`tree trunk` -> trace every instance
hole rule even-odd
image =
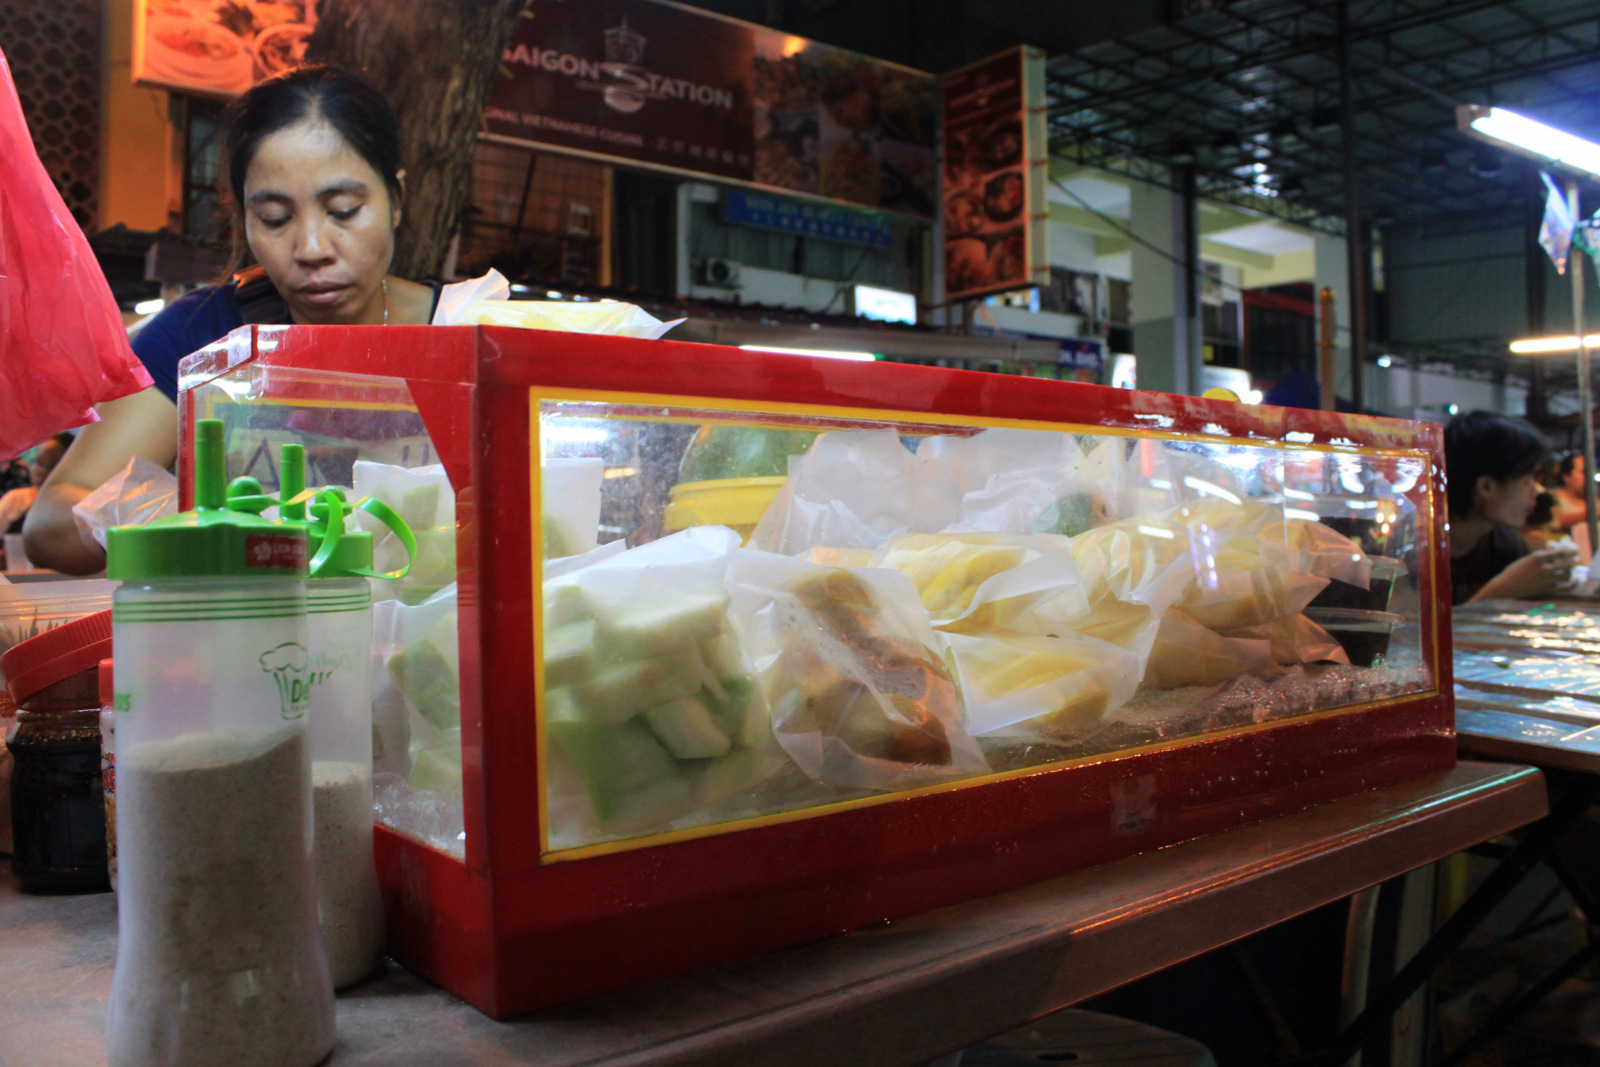
[[[404,212],[392,271],[413,280],[439,276],[469,193],[476,138],[482,126],[483,109],[494,84],[500,60],[528,0],[320,0],[318,24],[308,42],[306,61],[334,64],[366,77],[389,101],[397,114],[406,174]]]

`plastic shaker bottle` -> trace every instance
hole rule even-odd
[[[382,575],[373,570],[374,535],[346,525],[351,506],[338,489],[325,489],[312,496],[307,518],[304,447],[284,445],[280,470],[281,522],[307,528],[313,553],[307,597],[308,646],[313,680],[308,711],[312,765],[316,881],[320,926],[335,988],[345,987],[372,973],[383,960],[385,941],[384,918],[374,861],[372,753],[372,664],[373,620],[370,577],[402,577],[405,571]],[[412,545],[409,528],[381,502],[362,503]]]
[[[119,941],[106,1037],[111,1067],[271,1064],[310,1067],[329,1053],[335,1035],[332,984],[317,929],[312,856],[310,757],[307,716],[312,679],[305,615],[306,533],[225,507],[223,426],[218,420],[199,420],[195,429],[194,510],[142,526],[108,530],[108,574],[122,582],[113,604],[119,861]]]

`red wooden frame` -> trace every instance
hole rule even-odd
[[[545,1005],[950,904],[1369,788],[1447,768],[1455,761],[1442,445],[1438,426],[952,370],[750,353],[731,348],[482,327],[245,327],[185,362],[185,390],[248,362],[405,379],[457,491],[466,859],[464,863],[380,827],[377,850],[394,956],[498,1019]],[[1208,438],[1426,452],[1432,476],[1412,493],[1432,519],[1433,583],[1423,625],[1434,632],[1435,694],[1295,719],[868,807],[556,863],[541,863],[535,694],[529,390],[534,386],[923,413],[1045,421]],[[185,425],[192,422],[194,397],[185,391],[180,406]]]

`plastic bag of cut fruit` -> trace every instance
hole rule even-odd
[[[889,569],[826,567],[762,551],[734,551],[727,575],[732,614],[770,706],[772,726],[779,744],[810,779],[836,789],[890,790],[908,788],[985,772],[988,763],[964,727],[961,693],[910,577]]]
[[[773,742],[768,708],[750,665],[742,636],[731,616],[723,576],[741,537],[729,528],[703,525],[623,552],[606,546],[562,562],[542,586],[543,726],[549,741],[549,831],[553,847],[567,847],[613,836],[692,826],[756,814],[748,793],[787,761]]]
[[[131,351],[119,310],[84,235],[57,192],[34,149],[5,57],[0,51],[0,459],[12,457],[56,432],[98,420],[93,405],[128,395],[152,385],[151,377]]]

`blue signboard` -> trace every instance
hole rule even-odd
[[[892,247],[893,232],[888,220],[880,216],[760,194],[729,190],[724,193],[723,208],[725,222],[883,249]]]
[[[1105,356],[1105,341],[1098,339],[1060,339],[1060,352],[1057,362],[1058,366],[1069,366],[1079,368],[1091,368],[1097,371],[1102,369]]]

